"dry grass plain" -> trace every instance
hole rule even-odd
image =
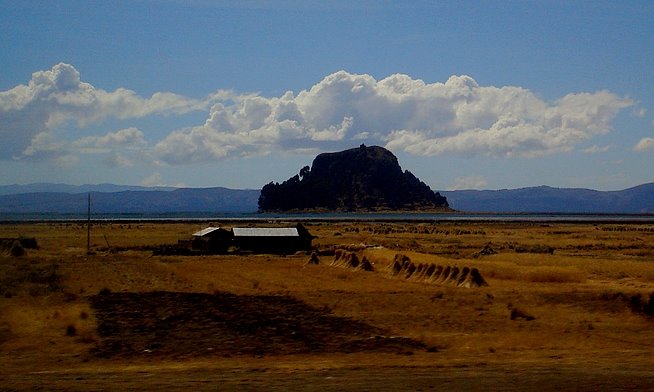
[[[6,246],[0,253],[0,390],[187,390],[535,390],[615,390],[654,389],[654,318],[650,294],[654,292],[654,224],[487,222],[406,223],[356,222],[310,222],[305,225],[314,236],[320,264],[309,264],[309,255],[278,256],[274,255],[152,256],[152,247],[175,243],[210,223],[131,223],[95,223],[92,233],[92,255],[86,255],[86,226],[75,223],[0,224],[0,238],[35,237],[39,246],[16,258]],[[466,288],[392,276],[386,267],[400,253],[417,263],[478,268],[489,286]],[[330,266],[335,248],[347,248],[374,263],[374,272]]]

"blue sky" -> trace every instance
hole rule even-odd
[[[498,2],[440,1],[141,1],[0,1],[0,184],[44,182],[255,188],[291,177],[321,152],[336,151],[364,144],[385,146],[397,155],[402,165],[435,189],[500,189],[542,185],[618,190],[654,180],[654,3],[648,1],[512,1]]]

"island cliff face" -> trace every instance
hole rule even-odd
[[[263,212],[267,211],[322,210],[345,211],[424,210],[447,209],[448,205],[446,198],[435,192],[408,171],[402,171],[397,159],[391,152],[381,147],[360,145],[361,147],[334,153],[319,154],[314,160],[310,169],[307,165],[296,175],[280,184],[271,182],[263,187],[259,199],[259,210]]]

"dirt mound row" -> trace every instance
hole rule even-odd
[[[360,260],[356,253],[340,249],[335,250],[334,259],[330,265],[332,266],[349,268],[357,270],[374,271],[374,267],[370,261],[364,256]]]
[[[400,254],[396,254],[393,262],[387,265],[386,269],[391,277],[408,279],[418,281],[444,285],[451,285],[457,287],[464,287],[468,288],[486,286],[488,285],[478,269],[473,267],[444,266],[428,263],[413,263],[408,256]],[[374,266],[364,255],[361,259],[356,253],[341,249],[336,249],[331,266],[347,268],[355,270],[375,271]]]
[[[385,331],[360,321],[331,315],[329,309],[312,307],[290,296],[263,295],[259,296],[230,294],[221,292],[213,294],[168,292],[130,293],[115,293],[105,292],[88,298],[98,321],[99,342],[93,351],[98,357],[133,356],[144,356],[191,357],[213,355],[227,356],[236,355],[278,355],[310,353],[375,351],[384,352],[405,352],[409,350],[426,348],[423,343],[404,337],[388,337]]]
[[[438,284],[448,285],[452,285],[456,287],[476,287],[487,286],[487,283],[477,268],[450,266],[444,266],[428,263],[413,263],[407,255],[397,254],[394,259],[386,268],[389,274],[394,277],[400,277],[406,279]]]

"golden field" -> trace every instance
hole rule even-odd
[[[84,223],[0,224],[0,238],[34,237],[39,247],[16,257],[7,244],[0,253],[0,390],[153,390],[466,390],[617,390],[654,389],[654,300],[654,224],[491,222],[384,223],[380,222],[306,222],[320,263],[311,264],[309,254],[282,255],[152,256],[152,248],[188,238],[194,232],[213,223],[93,223],[91,254],[87,254]],[[489,285],[467,288],[395,274],[387,267],[398,254],[407,256],[414,264],[477,268]],[[346,249],[372,262],[374,272],[332,265],[335,249]],[[234,225],[267,225],[260,223],[242,222]]]

